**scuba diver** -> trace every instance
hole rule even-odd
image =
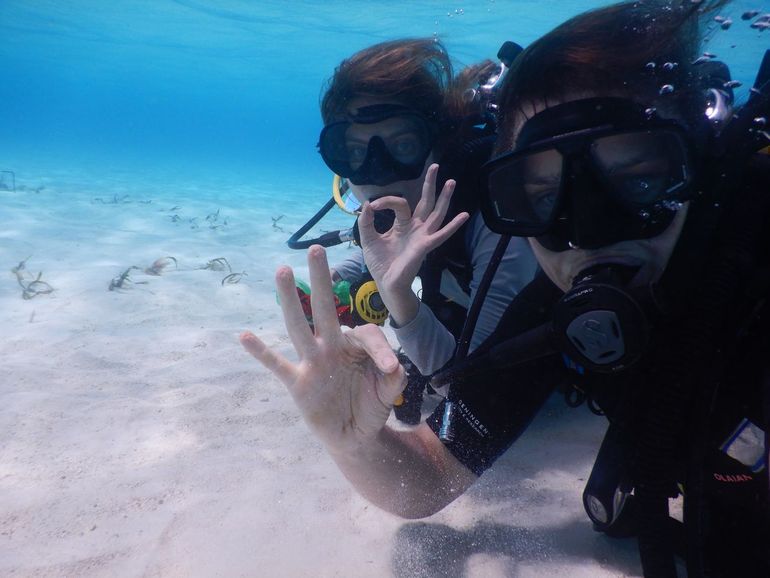
[[[402,362],[409,367],[409,384],[395,413],[403,423],[418,424],[427,377],[451,361],[472,298],[501,238],[487,229],[478,210],[478,171],[490,155],[495,138],[491,98],[495,83],[505,66],[486,61],[462,70],[455,78],[446,48],[434,38],[387,41],[359,51],[338,65],[324,92],[320,106],[324,124],[318,143],[320,155],[335,175],[334,194],[340,200],[339,186],[362,205],[352,235],[363,249],[347,260],[332,266],[332,281],[349,283],[352,315],[340,320],[348,325],[384,322],[387,316],[403,351]],[[537,265],[525,239],[515,239],[502,253],[498,276],[489,290],[469,347],[473,348],[491,333],[501,315],[518,291],[532,279]],[[411,288],[416,275],[422,280],[420,299]],[[310,241],[298,243],[296,232],[289,246],[308,248]],[[339,233],[324,236],[339,241]]]
[[[645,577],[676,577],[675,555],[685,560],[689,577],[770,576],[767,431],[770,426],[770,304],[770,135],[766,128],[770,104],[770,52],[766,54],[745,104],[732,104],[734,82],[725,66],[699,53],[704,27],[729,1],[637,0],[590,11],[570,19],[527,47],[512,63],[499,98],[498,138],[493,155],[482,171],[486,187],[480,207],[488,227],[502,235],[527,236],[542,270],[514,299],[496,330],[483,344],[432,378],[450,389],[426,423],[406,432],[385,425],[391,409],[404,386],[404,371],[380,331],[371,324],[342,333],[331,310],[330,278],[323,249],[314,246],[308,253],[315,311],[321,316],[314,335],[296,321],[301,315],[290,268],[279,268],[276,279],[287,330],[300,357],[291,363],[248,331],[240,337],[245,348],[286,384],[306,422],[355,489],[377,506],[408,519],[429,516],[455,500],[516,441],[548,398],[560,388],[572,406],[584,402],[610,422],[582,499],[595,528],[612,536],[636,535]],[[669,515],[669,498],[683,495],[683,522]],[[475,298],[484,299],[483,283]]]

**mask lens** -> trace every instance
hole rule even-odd
[[[389,134],[380,135],[384,142],[391,156],[397,161],[405,165],[423,165],[431,148],[430,135],[425,123],[416,117],[402,117],[392,120],[398,120],[398,126],[391,126],[395,129]]]
[[[657,130],[620,133],[597,138],[592,144],[590,153],[595,164],[609,185],[609,189],[621,203],[633,209],[650,206],[665,200],[680,200],[690,182],[690,175],[686,145],[679,134],[670,130]]]
[[[492,169],[488,176],[489,196],[493,210],[498,218],[507,222],[517,230],[514,234],[536,234],[553,220],[558,208],[563,172],[563,157],[556,149],[548,149],[516,157],[496,168]]]
[[[347,145],[346,133],[351,124],[347,122],[338,122],[326,126],[322,131],[319,140],[319,150],[325,163],[334,173],[343,177],[348,177],[352,172],[349,162],[349,153]]]
[[[327,125],[322,131],[319,143],[320,151],[327,165],[337,174],[344,177],[350,177],[363,166],[370,156],[387,151],[385,155],[386,159],[377,159],[379,165],[400,165],[419,168],[418,177],[432,148],[432,134],[424,118],[416,114],[399,114],[373,122],[340,122]],[[377,136],[384,146],[385,151],[373,151],[372,141]]]

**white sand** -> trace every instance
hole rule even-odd
[[[248,327],[289,353],[271,283],[275,266],[287,262],[304,272],[304,257],[285,248],[285,238],[313,209],[303,206],[298,215],[277,221],[287,232],[272,229],[270,218],[282,213],[268,189],[255,196],[253,188],[225,196],[203,186],[172,187],[126,180],[62,176],[25,181],[29,189],[45,184],[43,191],[0,192],[0,568],[0,576],[127,577],[131,576],[258,577],[568,576],[572,578],[641,575],[634,541],[611,541],[592,531],[579,500],[604,424],[585,409],[569,410],[560,399],[552,400],[523,438],[469,492],[436,516],[420,522],[403,521],[378,510],[358,497],[306,430],[282,385],[242,351],[236,336]],[[26,258],[26,270],[56,288],[53,293],[26,300],[10,269]],[[108,291],[109,281],[130,266],[146,267],[168,255],[176,258],[159,277],[133,270],[124,291]],[[247,272],[239,284],[221,284],[226,272],[196,269],[218,257],[226,257],[235,272]],[[219,210],[215,229],[204,219]]]

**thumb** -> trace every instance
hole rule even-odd
[[[407,375],[403,366],[399,364],[392,372],[383,374],[382,385],[378,393],[381,400],[387,407],[397,406],[403,404],[403,392],[407,384]]]

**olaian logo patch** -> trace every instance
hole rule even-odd
[[[745,417],[720,447],[721,451],[750,468],[753,473],[761,471],[766,467],[767,461],[767,452],[765,446],[765,432],[759,427]]]

